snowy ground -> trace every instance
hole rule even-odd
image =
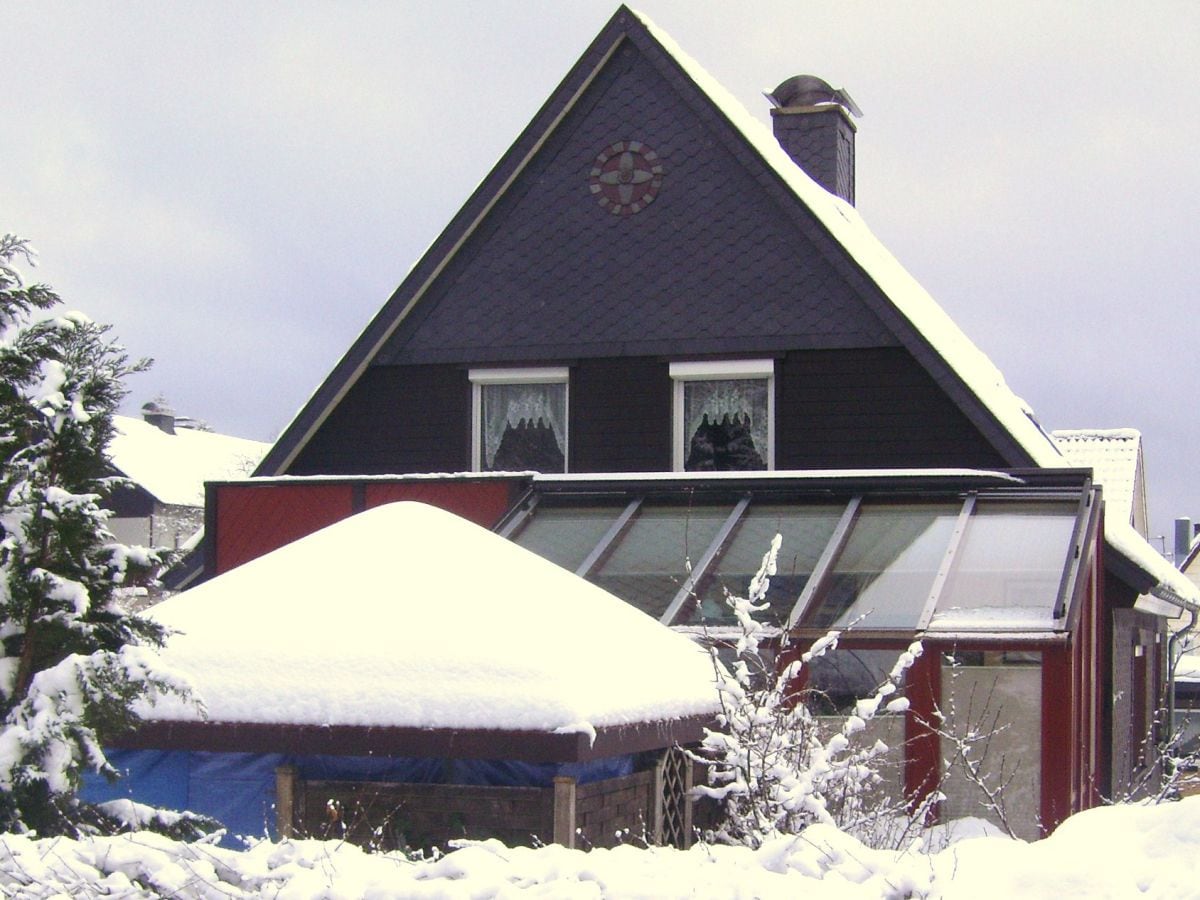
[[[1107,807],[1077,815],[1046,840],[1029,844],[998,837],[964,837],[938,853],[870,851],[843,834],[819,826],[756,851],[702,845],[687,851],[627,847],[586,852],[552,846],[539,849],[507,848],[496,843],[471,844],[437,861],[413,863],[394,855],[369,855],[347,844],[313,841],[263,842],[244,852],[179,843],[148,833],[82,841],[36,840],[11,835],[0,837],[0,891],[4,896],[39,898],[78,896],[212,898],[494,898],[795,898],[1051,898],[1200,898],[1200,803],[1200,797],[1154,807]]]

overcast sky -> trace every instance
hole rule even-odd
[[[3,10],[0,228],[31,239],[42,255],[38,276],[95,319],[111,323],[131,353],[155,358],[154,369],[131,382],[130,412],[160,392],[178,409],[231,434],[271,441],[283,428],[617,8],[609,2],[238,3],[9,3]],[[793,74],[812,73],[848,90],[866,114],[858,123],[858,207],[871,227],[1004,373],[1047,428],[1136,427],[1143,432],[1154,531],[1167,534],[1177,514],[1200,519],[1196,361],[1200,182],[1200,3],[890,3],[645,1],[637,5],[765,122],[768,108],[760,93]]]

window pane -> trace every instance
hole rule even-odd
[[[688,576],[687,561],[696,562],[701,558],[731,511],[733,506],[696,508],[678,507],[643,507],[607,557],[589,578],[595,583],[656,618],[660,618]]]
[[[956,630],[979,628],[996,629],[1051,628],[1059,589],[1069,554],[1077,515],[1075,503],[1009,503],[980,501],[968,523],[930,627]]]
[[[960,507],[956,505],[925,505],[863,506],[844,548],[821,590],[813,600],[802,624],[814,628],[844,627],[859,617],[864,617],[858,626],[865,629],[914,629],[930,596],[933,582],[946,550]]]
[[[850,649],[838,648],[830,650],[806,663],[808,696],[805,698],[812,710],[819,715],[845,714],[851,711],[857,701],[873,696],[877,689],[883,684],[902,651],[897,650]]]
[[[687,471],[757,470],[765,469],[768,456],[768,380],[763,378],[683,381],[684,467]]]
[[[618,517],[622,507],[604,506],[600,507],[554,508],[538,508],[514,540],[517,544],[573,572],[580,566]]]
[[[843,505],[831,506],[791,507],[779,505],[751,505],[714,567],[713,575],[705,578],[697,592],[699,603],[689,603],[673,624],[696,624],[725,625],[737,624],[724,600],[726,591],[745,597],[751,579],[757,572],[775,534],[783,536],[777,562],[777,574],[772,577],[767,597],[770,607],[759,616],[761,620],[780,625],[785,623],[836,526],[844,509]]]
[[[485,471],[518,471],[565,472],[566,420],[566,383],[539,384],[535,383],[481,384],[481,469]]]

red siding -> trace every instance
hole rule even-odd
[[[922,801],[937,788],[940,778],[940,743],[934,724],[938,722],[937,709],[941,701],[941,666],[942,654],[940,649],[926,645],[922,654],[908,671],[905,692],[910,704],[905,723],[906,752],[905,757],[905,794],[915,803]]]
[[[1042,655],[1042,704],[1041,715],[1042,729],[1041,752],[1041,824],[1043,835],[1048,834],[1071,813],[1071,792],[1078,741],[1073,729],[1071,648],[1046,649]]]
[[[216,486],[212,495],[214,530],[216,536],[215,573],[220,574],[360,511],[394,501],[413,500],[436,506],[491,529],[515,501],[525,479],[514,478],[472,481],[459,479],[442,481],[426,480],[306,482],[259,484],[230,484]]]
[[[215,572],[220,574],[346,517],[352,513],[351,489],[349,485],[333,484],[298,484],[294,485],[224,485],[216,487],[216,543]]]
[[[492,528],[512,505],[519,481],[490,479],[485,481],[423,481],[365,482],[365,507],[369,508],[395,501],[406,500],[418,501],[446,510],[486,528]]]

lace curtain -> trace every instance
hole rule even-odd
[[[702,470],[749,470],[766,468],[768,438],[767,379],[729,379],[728,380],[690,381],[684,383],[685,469],[689,471]]]
[[[482,384],[482,407],[481,440],[483,458],[481,468],[487,471],[520,471],[565,472],[566,400],[566,383],[521,383],[517,384]]]

